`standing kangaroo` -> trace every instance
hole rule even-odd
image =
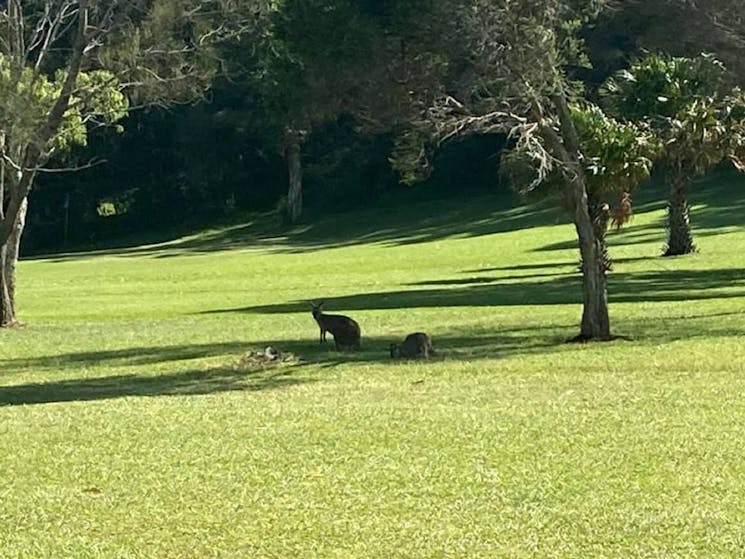
[[[408,335],[402,344],[390,344],[390,354],[392,358],[400,357],[403,358],[416,358],[421,356],[426,359],[435,354],[432,344],[431,338],[425,333],[421,332],[417,332]]]
[[[333,335],[336,349],[338,350],[344,347],[348,347],[359,350],[361,333],[359,325],[355,320],[343,315],[327,314],[323,313],[322,308],[323,302],[318,303],[311,303],[312,307],[312,314],[320,329],[320,343],[326,342],[326,333],[329,332]]]

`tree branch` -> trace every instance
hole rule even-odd
[[[40,167],[35,170],[38,172],[48,174],[60,173],[64,173],[75,172],[92,168],[97,167],[106,163],[107,163],[107,159],[92,159],[87,163],[82,165],[76,166],[54,168]]]

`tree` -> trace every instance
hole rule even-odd
[[[725,66],[712,56],[703,55],[695,58],[683,58],[652,54],[634,62],[628,70],[622,70],[605,84],[602,91],[608,103],[619,117],[639,123],[654,131],[662,146],[656,161],[664,171],[669,190],[668,207],[668,238],[665,256],[684,255],[695,250],[690,224],[686,186],[693,175],[703,173],[726,158],[738,161],[745,147],[743,132],[743,116],[745,112],[745,99],[736,88],[732,88]]]
[[[258,71],[253,71],[266,113],[265,127],[285,156],[288,170],[288,192],[286,200],[286,215],[293,224],[299,220],[303,211],[303,145],[316,126],[336,119],[343,112],[346,100],[357,86],[364,67],[364,53],[369,52],[370,31],[366,20],[351,2],[330,2],[326,0],[282,0],[273,4],[264,17],[266,22],[257,61]]]
[[[27,200],[20,197],[24,170],[21,166],[23,155],[35,137],[27,135],[40,127],[51,110],[64,85],[59,74],[49,79],[44,75],[34,75],[33,68],[25,67],[14,73],[6,57],[0,54],[0,97],[3,101],[0,111],[0,145],[3,157],[0,163],[0,200],[7,198],[12,202],[20,199],[21,203],[11,229],[6,233],[7,241],[0,253],[0,308],[2,325],[12,325],[15,320],[15,270],[27,208]],[[88,73],[81,72],[77,75],[75,89],[84,93],[71,98],[71,106],[67,109],[58,126],[58,130],[48,144],[48,156],[66,153],[72,146],[85,144],[87,136],[87,126],[92,124],[107,125],[114,123],[125,115],[128,107],[127,99],[117,88],[118,82],[111,73],[104,70],[96,70]],[[6,226],[12,223],[6,219],[4,208],[0,205],[0,220]],[[9,204],[8,213],[13,210]]]
[[[229,33],[239,33],[248,20],[223,17],[234,6],[229,0],[134,0],[9,0],[0,7],[0,71],[2,83],[0,145],[2,152],[0,199],[0,327],[17,324],[15,301],[15,268],[28,200],[36,176],[51,164],[71,145],[84,143],[89,127],[109,125],[124,115],[128,108],[123,91],[137,104],[144,102],[164,103],[185,99],[202,90],[216,72],[215,60],[206,46]]]
[[[406,180],[415,179],[420,168],[428,166],[428,149],[452,138],[470,134],[509,132],[518,156],[531,160],[534,177],[529,183],[536,185],[559,178],[565,202],[574,222],[582,262],[583,310],[578,340],[603,340],[611,338],[607,293],[607,261],[604,234],[610,215],[604,204],[599,203],[600,193],[610,190],[626,192],[645,177],[650,164],[645,139],[634,126],[627,126],[612,120],[583,99],[583,88],[568,77],[566,68],[586,63],[577,31],[599,11],[599,4],[556,0],[460,0],[456,2],[433,2],[427,14],[419,13],[419,27],[402,38],[407,47],[404,56],[439,61],[439,71],[427,75],[426,87],[412,78],[407,85],[412,94],[412,104],[420,109],[401,138],[394,157]],[[622,205],[628,214],[628,197]]]

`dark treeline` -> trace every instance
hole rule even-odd
[[[34,188],[22,248],[25,255],[93,246],[105,246],[192,227],[196,227],[252,211],[278,211],[278,220],[287,196],[288,168],[255,88],[243,82],[220,78],[199,102],[183,106],[134,110],[121,124],[121,129],[105,128],[91,133],[86,147],[76,148],[66,159],[66,166],[96,165],[77,172],[41,174]],[[389,161],[394,142],[390,134],[361,133],[352,118],[344,116],[314,128],[303,147],[304,219],[375,203],[382,197],[401,188],[400,178]],[[421,196],[459,196],[464,190],[489,191],[500,186],[499,153],[505,142],[504,136],[491,134],[452,141],[436,151],[432,175],[418,186]],[[577,68],[573,73],[593,90],[642,48],[641,39],[653,22],[630,19],[626,13],[623,21],[606,18],[584,32],[593,68]],[[234,49],[228,55],[241,57]]]
[[[284,158],[270,140],[240,124],[248,107],[224,94],[184,108],[136,110],[122,123],[123,131],[101,130],[90,138],[88,147],[78,149],[70,158],[71,166],[101,161],[93,168],[67,173],[53,173],[40,176],[34,190],[23,247],[25,254],[71,249],[80,246],[105,246],[147,235],[153,236],[235,217],[247,211],[275,211],[286,197],[288,177]],[[303,157],[306,218],[366,206],[402,188],[388,159],[393,145],[389,135],[364,135],[356,132],[352,119],[344,118],[315,130],[305,146]],[[466,190],[487,191],[499,186],[499,150],[505,139],[501,135],[474,136],[448,145],[437,154],[434,174],[421,186],[423,195],[439,197]]]

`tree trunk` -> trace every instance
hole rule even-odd
[[[12,326],[15,322],[15,315],[13,301],[11,298],[6,273],[6,268],[7,254],[6,245],[0,245],[0,328]],[[0,161],[0,222],[4,221],[5,213],[6,185],[6,171],[4,162]],[[0,137],[0,146],[4,151],[5,147],[5,136],[3,133]]]
[[[596,339],[602,340],[611,338],[607,293],[607,287],[606,264],[603,256],[604,250],[604,242],[595,236],[588,214],[586,220],[581,216],[575,215],[575,227],[578,236],[582,261],[583,285],[583,312],[580,333],[577,339],[586,340]],[[585,213],[580,210],[575,214]]]
[[[688,254],[694,252],[696,248],[693,241],[689,217],[689,207],[685,193],[686,177],[681,172],[672,172],[669,176],[670,190],[668,204],[668,235],[667,248],[663,256],[672,256]]]
[[[580,333],[575,339],[579,341],[592,340],[607,340],[611,338],[607,291],[607,281],[608,257],[605,241],[605,231],[607,224],[607,216],[604,223],[599,223],[603,217],[592,218],[584,176],[577,173],[567,178],[567,187],[573,202],[574,210],[573,219],[578,238],[582,267],[583,308]],[[599,216],[603,215],[602,210]]]
[[[15,304],[16,267],[19,257],[21,237],[25,228],[28,203],[27,198],[23,203],[15,225],[7,244],[6,267],[6,273],[10,298],[12,303]]]
[[[4,328],[14,326],[16,323],[14,303],[10,296],[7,274],[7,250],[5,246],[0,246],[0,327]]]
[[[16,266],[18,261],[21,237],[25,226],[28,202],[24,200],[14,228],[13,229],[6,245],[0,248],[0,327],[10,327],[18,324],[15,309]]]
[[[287,136],[286,156],[288,167],[289,184],[287,202],[287,214],[291,223],[297,223],[301,216],[303,208],[302,189],[302,177],[301,144],[300,135],[296,132],[290,132]]]
[[[551,98],[559,117],[560,135],[549,125],[543,125],[544,135],[566,167],[564,175],[566,188],[573,205],[573,220],[577,234],[582,263],[583,286],[583,308],[580,333],[575,340],[607,340],[611,338],[607,291],[605,236],[604,231],[608,221],[606,217],[603,226],[603,235],[597,235],[598,223],[592,219],[586,180],[580,160],[579,139],[564,94],[560,92]]]
[[[609,222],[611,217],[609,204],[592,195],[588,195],[588,207],[595,235],[602,248],[602,259],[605,272],[612,271],[612,262],[608,250],[606,240],[606,236]]]

